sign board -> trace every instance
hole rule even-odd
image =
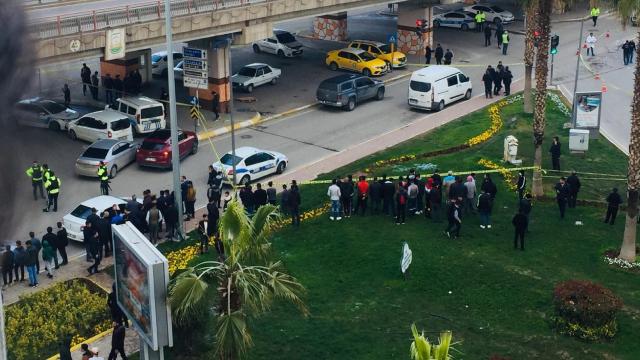
[[[208,88],[208,72],[207,51],[202,49],[183,47],[183,85],[186,87],[207,90]]]
[[[392,33],[394,34],[389,34],[387,38],[387,43],[389,44],[393,44],[397,45],[397,33]]]
[[[405,274],[410,265],[412,261],[412,252],[407,243],[405,242],[404,242],[402,251],[401,268],[402,273]]]
[[[574,128],[581,129],[599,129],[600,125],[602,98],[602,92],[598,91],[592,91],[590,92],[576,92],[574,99],[574,106],[575,110],[573,122]]]
[[[194,48],[183,47],[183,55],[185,58],[189,58],[206,60],[207,58],[207,50],[200,49]]]
[[[129,221],[122,225],[112,225],[116,292],[117,303],[132,322],[140,337],[152,350],[157,351],[164,346],[173,346],[171,316],[168,300],[168,288],[169,282],[168,261]]]
[[[114,29],[110,29],[106,31],[105,61],[117,59],[124,58],[126,53],[126,28],[116,28]]]
[[[70,41],[69,46],[70,51],[75,53],[75,52],[79,51],[81,47],[81,43],[80,40],[76,39]]]

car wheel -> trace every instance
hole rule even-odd
[[[276,85],[278,81],[278,78],[273,78],[270,83],[272,84],[270,85]]]
[[[470,88],[469,90],[466,91],[464,98],[465,100],[469,100],[471,97],[472,92]]]
[[[276,170],[276,174],[282,174],[286,168],[286,163],[283,161],[279,163]]]
[[[118,170],[116,165],[115,165],[110,169],[109,176],[111,178],[115,178],[117,175]]]
[[[50,121],[48,125],[49,129],[56,131],[58,131],[60,130],[60,126],[58,122],[53,120],[51,121]]]
[[[249,84],[246,88],[246,92],[251,93],[253,92],[253,88],[254,88],[253,84]]]
[[[366,69],[363,69],[363,75],[368,77],[371,76],[371,72],[368,68],[364,68]]]
[[[244,186],[250,183],[250,179],[248,175],[246,175],[242,177],[239,184],[240,185]]]
[[[461,29],[464,31],[468,31],[469,29],[469,25],[465,23],[461,25]]]
[[[434,20],[433,23],[433,27],[436,28],[440,27],[440,22],[438,20]]]
[[[285,57],[285,55],[283,51],[282,50],[278,50],[277,53],[278,56],[281,57]]]
[[[493,21],[494,21],[495,24],[498,24],[502,22],[502,19],[500,17],[496,16]]]
[[[436,110],[441,111],[444,109],[445,105],[444,100],[441,100],[438,106],[438,109]]]
[[[385,92],[385,89],[383,88],[381,88],[377,90],[376,96],[376,100],[383,100]]]
[[[69,133],[69,137],[73,140],[78,140],[77,135],[74,130],[70,130]]]
[[[338,69],[338,67],[337,63],[333,62],[329,65],[330,70],[335,71],[339,70]]]
[[[198,141],[194,141],[192,146],[191,153],[193,155],[194,155],[198,152],[199,146],[199,145]]]
[[[356,102],[354,97],[350,97],[347,106],[347,110],[350,111],[354,110],[356,106]]]
[[[256,43],[255,45],[254,43],[253,48],[254,53],[260,53],[261,51],[258,45]]]

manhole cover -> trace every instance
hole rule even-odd
[[[249,139],[253,137],[250,135],[241,135],[240,138],[243,139]]]

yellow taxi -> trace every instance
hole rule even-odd
[[[382,60],[388,64],[392,64],[393,68],[402,68],[406,66],[407,60],[406,56],[404,53],[397,51],[391,51],[391,45],[382,43],[380,42],[364,40],[354,40],[349,45],[350,48],[361,49],[368,52],[377,58]]]
[[[350,48],[344,48],[346,49],[335,50],[328,52],[325,61],[326,65],[332,70],[343,69],[349,70],[360,73],[366,76],[378,76],[388,72],[388,65],[382,60],[375,57],[365,50]]]

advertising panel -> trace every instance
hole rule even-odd
[[[574,121],[574,127],[580,129],[599,129],[600,121],[602,98],[602,92],[598,91],[594,91],[592,92],[577,92],[575,96],[575,102],[574,106],[575,110]]]
[[[113,29],[106,30],[105,61],[117,59],[124,58],[126,53],[126,33],[125,28],[117,28]]]

